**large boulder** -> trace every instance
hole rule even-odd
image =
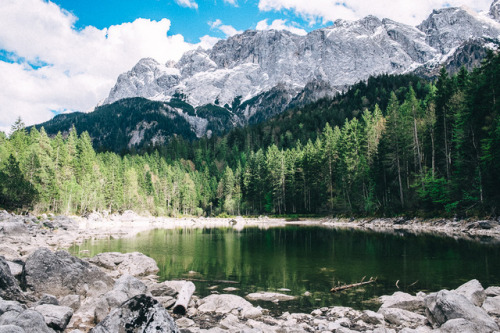
[[[145,276],[158,273],[159,269],[155,261],[151,258],[139,252],[127,253],[110,252],[99,254],[89,259],[90,262],[109,271],[110,276],[116,277],[127,274],[138,277],[141,276]]]
[[[500,296],[500,287],[496,286],[493,286],[489,287],[485,290],[486,296],[491,297]]]
[[[464,296],[476,306],[481,307],[486,297],[486,294],[484,289],[479,281],[474,279],[462,285],[452,292],[454,292]]]
[[[452,319],[443,324],[440,328],[438,332],[445,333],[482,333],[486,332],[483,326],[473,322],[466,320],[462,318]]]
[[[214,294],[204,298],[200,300],[201,305],[198,307],[198,311],[201,313],[213,312],[219,314],[225,314],[229,313],[233,311],[245,311],[253,308],[252,304],[241,297],[235,295],[225,294],[220,295]]]
[[[392,295],[388,296],[381,296],[380,300],[382,303],[381,308],[397,308],[415,312],[425,312],[425,307],[424,298],[420,296],[413,296],[407,293],[401,292],[396,292]]]
[[[110,312],[112,310],[118,307],[129,299],[137,295],[144,294],[148,294],[147,288],[143,282],[132,276],[128,275],[124,275],[115,282],[113,289],[97,299],[95,310],[95,317],[97,322],[102,321]]]
[[[99,293],[104,289],[110,289],[114,281],[97,267],[71,255],[65,251],[61,251],[53,252],[46,248],[40,248],[29,256],[26,261],[23,274],[23,280],[25,288],[39,294],[48,293],[57,296],[63,296],[73,294],[86,295],[93,289],[99,289]]]
[[[481,326],[485,332],[497,330],[499,329],[496,323],[488,315],[484,310],[476,306],[464,296],[446,290],[442,290],[437,293],[429,294],[425,299],[427,317],[432,324],[439,326],[452,319],[462,318],[475,323]]]
[[[12,274],[9,266],[7,262],[3,256],[0,256],[0,297],[7,300],[14,300],[23,301],[25,300],[24,296],[16,279]]]
[[[114,310],[102,321],[94,328],[89,332],[98,333],[120,332],[135,333],[178,333],[179,331],[174,322],[166,310],[151,297],[143,294],[134,297],[124,303],[118,308]]]
[[[34,310],[42,314],[45,320],[45,323],[50,327],[58,331],[63,331],[68,324],[73,314],[73,310],[70,308],[65,306],[61,306],[49,304],[43,304],[35,307]]]
[[[27,333],[21,327],[13,325],[2,325],[4,326],[0,326],[0,333]]]
[[[44,317],[39,312],[32,310],[26,310],[22,312],[11,311],[4,313],[0,318],[0,325],[10,325],[17,326],[23,329],[25,333],[53,333],[53,330],[49,329],[45,322]]]

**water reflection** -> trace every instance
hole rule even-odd
[[[228,228],[157,230],[142,233],[131,239],[89,241],[70,250],[77,254],[86,249],[90,255],[111,251],[124,252],[139,251],[155,259],[159,267],[161,280],[180,279],[191,279],[195,281],[198,295],[204,296],[227,287],[236,287],[240,289],[232,292],[243,296],[250,292],[289,289],[291,295],[302,295],[308,290],[312,296],[303,296],[293,302],[283,302],[277,305],[265,303],[265,307],[278,310],[305,311],[321,306],[344,305],[361,309],[378,307],[372,301],[377,296],[392,293],[397,290],[412,292],[455,288],[464,282],[476,277],[486,287],[490,285],[500,285],[500,246],[428,235],[388,234],[355,230],[324,229],[320,227],[288,226],[268,229],[245,228],[240,231]],[[359,282],[363,278],[377,277],[377,283],[333,295],[329,293],[331,287],[339,284]],[[237,282],[237,284],[223,283],[224,280]]]

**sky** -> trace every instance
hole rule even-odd
[[[16,0],[0,0],[0,130],[8,134],[13,123],[20,116],[26,125],[40,123],[64,112],[82,111],[87,112],[93,110],[97,103],[105,98],[115,83],[118,75],[131,69],[141,58],[150,57],[162,63],[171,60],[178,60],[184,52],[200,47],[206,49],[212,47],[216,42],[248,29],[285,29],[302,36],[315,29],[332,25],[336,19],[355,20],[372,14],[380,18],[388,18],[416,26],[436,8],[465,5],[477,11],[488,10],[492,0],[257,0]]]

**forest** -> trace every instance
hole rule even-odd
[[[65,137],[61,133],[50,138],[43,128],[26,130],[21,120],[13,124],[10,136],[0,132],[0,207],[11,210],[71,214],[84,214],[94,211],[120,212],[129,209],[143,214],[178,216],[186,215],[209,216],[272,214],[281,215],[393,216],[403,214],[417,216],[496,216],[500,197],[500,56],[491,52],[480,67],[469,73],[464,69],[452,77],[443,69],[435,82],[386,75],[357,84],[337,98],[322,100],[307,106],[289,111],[261,124],[241,129],[235,129],[225,135],[191,141],[179,137],[160,147],[147,147],[120,155],[113,152],[97,152],[87,131],[79,134],[74,127]]]

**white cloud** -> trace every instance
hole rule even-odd
[[[223,25],[221,20],[217,18],[214,22],[209,21],[208,24],[212,29],[216,29],[221,31],[228,37],[238,34],[242,33],[243,31],[235,29],[233,26],[227,25]]]
[[[7,131],[19,115],[29,125],[48,120],[53,115],[51,111],[74,110],[86,111],[92,109],[98,101],[106,97],[120,73],[127,71],[143,57],[152,57],[163,63],[169,60],[178,60],[185,51],[200,46],[204,48],[210,47],[218,40],[205,35],[198,44],[188,44],[181,35],[166,36],[171,26],[168,18],[157,21],[138,19],[133,22],[113,26],[101,30],[91,26],[78,30],[74,28],[75,17],[53,3],[40,0],[3,0],[0,15],[0,49],[14,53],[15,63],[11,63],[0,61],[0,130]],[[28,64],[44,64],[48,65],[38,68],[33,68]]]
[[[237,7],[238,7],[237,1],[235,0],[224,0],[224,3]]]
[[[487,10],[491,4],[491,0],[423,0],[416,1],[408,0],[346,0],[342,1],[328,0],[259,0],[258,8],[262,11],[276,11],[289,10],[304,18],[313,24],[319,19],[325,24],[339,19],[355,20],[370,15],[374,15],[380,18],[389,18],[401,22],[413,25],[417,25],[427,17],[433,10],[449,6],[455,7],[465,5],[477,11]]]
[[[303,36],[307,35],[307,32],[303,29],[295,27],[293,21],[291,26],[286,24],[287,20],[277,19],[273,21],[270,26],[267,22],[267,19],[260,21],[257,24],[256,29],[259,30],[287,30],[295,34]]]
[[[198,5],[195,1],[189,0],[175,0],[176,3],[181,6],[184,7],[196,9],[198,9]]]

